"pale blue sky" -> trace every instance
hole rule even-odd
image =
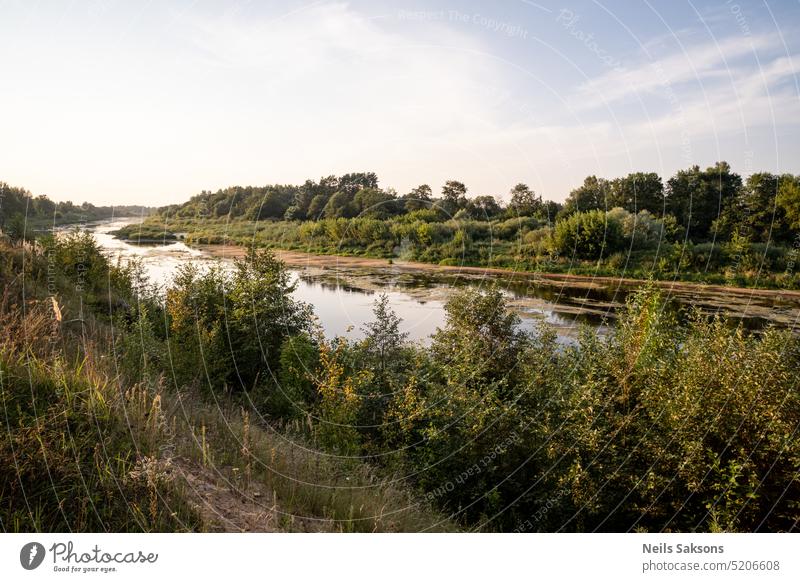
[[[561,200],[590,173],[610,177],[638,170],[655,171],[665,177],[694,163],[704,166],[725,158],[743,175],[758,170],[800,173],[800,3],[791,0],[762,2],[617,2],[508,0],[504,2],[128,2],[107,0],[66,2],[0,1],[0,179],[61,200],[160,205],[184,200],[199,191],[237,184],[298,183],[307,178],[363,170],[377,171],[382,185],[403,192],[424,181],[438,189],[446,179],[464,180],[472,194],[505,195],[513,184],[524,180],[546,198]]]

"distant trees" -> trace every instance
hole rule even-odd
[[[298,228],[295,241],[326,247],[333,243],[379,256],[403,256],[432,262],[449,261],[485,262],[490,256],[507,262],[557,251],[561,257],[596,260],[626,249],[648,249],[661,242],[674,243],[712,244],[712,248],[698,247],[697,268],[719,267],[736,254],[731,245],[714,247],[733,240],[754,256],[758,251],[774,269],[785,263],[781,250],[752,250],[750,245],[770,242],[781,246],[792,240],[800,226],[800,177],[758,172],[745,181],[724,161],[702,170],[698,165],[679,171],[665,182],[655,172],[635,172],[609,180],[592,174],[570,193],[563,205],[543,198],[525,183],[516,183],[504,202],[486,193],[470,197],[467,186],[459,180],[447,180],[436,198],[430,185],[422,184],[400,197],[390,188],[381,188],[375,172],[356,172],[310,180],[299,186],[232,187],[214,192],[203,192],[184,205],[162,209],[178,216],[219,216],[269,220],[322,221],[321,225]],[[688,258],[679,252],[674,257],[662,255],[652,264],[663,270]],[[504,241],[514,240],[515,249],[491,247],[492,236]],[[51,208],[46,199],[35,199],[39,208]]]
[[[453,180],[448,180],[442,188],[442,196],[441,207],[448,216],[453,216],[461,209],[465,207],[467,203],[467,187],[461,182]]]
[[[664,211],[664,193],[661,178],[655,173],[646,173],[638,172],[610,181],[608,207],[619,207],[633,213],[646,210],[655,215],[661,215]]]
[[[777,203],[783,211],[789,227],[796,230],[800,230],[800,176],[795,176],[786,174],[780,177],[777,199]]]
[[[609,208],[608,199],[610,192],[610,185],[609,181],[592,175],[585,178],[584,183],[579,187],[570,192],[564,205],[563,214],[568,215],[577,212],[599,209],[605,210]]]
[[[104,206],[99,207],[87,202],[77,206],[72,201],[55,202],[45,195],[33,196],[27,189],[11,186],[4,182],[0,182],[0,230],[20,240],[25,236],[31,236],[22,232],[26,229],[41,228],[48,224],[63,224],[92,221],[117,216],[143,215],[151,213],[151,209],[136,205]]]
[[[267,188],[261,197],[261,203],[257,206],[252,206],[248,212],[248,217],[254,220],[275,219],[279,219],[285,216],[295,197],[296,188],[289,186],[282,186],[276,185]]]
[[[741,176],[732,172],[728,163],[723,161],[702,171],[698,166],[680,171],[668,181],[666,196],[666,210],[673,215],[685,229],[686,238],[693,240],[703,240],[716,237],[711,228],[715,220],[728,211],[735,202],[742,186]]]
[[[541,196],[537,194],[524,183],[518,183],[510,190],[510,197],[509,210],[517,215],[524,216],[535,216],[540,215],[543,209],[543,204]]]
[[[393,192],[387,192],[374,187],[360,189],[354,196],[354,203],[357,211],[357,215],[370,218],[385,219],[401,212],[401,204],[397,199]]]
[[[427,184],[423,184],[413,189],[407,194],[402,199],[404,207],[407,212],[412,212],[417,210],[430,208],[432,201],[432,188]]]
[[[468,217],[478,220],[490,220],[498,216],[503,212],[503,208],[494,197],[486,195],[482,195],[476,197],[468,202],[466,209]]]

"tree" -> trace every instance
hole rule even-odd
[[[323,213],[325,218],[352,218],[358,214],[358,208],[353,201],[353,196],[343,191],[336,193],[329,199],[324,208]]]
[[[636,172],[610,182],[609,207],[620,207],[634,214],[646,209],[652,214],[660,216],[664,211],[664,199],[663,184],[660,177],[655,173]]]
[[[717,232],[712,232],[712,225],[735,201],[742,186],[741,177],[731,171],[730,167],[724,160],[703,171],[696,165],[689,169],[680,171],[668,181],[666,200],[667,210],[676,217],[679,223],[685,227],[687,237],[692,240],[701,240],[715,237]]]
[[[494,197],[486,195],[482,195],[475,198],[469,202],[466,210],[471,218],[478,220],[489,220],[497,216],[502,213],[503,209]]]
[[[361,189],[378,189],[378,176],[373,172],[361,172],[357,173],[348,173],[338,178],[338,191],[343,192],[352,197]]]
[[[251,246],[244,257],[235,261],[235,270],[227,287],[226,295],[228,328],[227,332],[233,363],[231,376],[236,377],[245,390],[252,388],[260,381],[272,385],[279,368],[280,348],[286,338],[303,333],[310,333],[310,306],[293,299],[292,294],[296,286],[284,264],[269,250],[257,251]]]
[[[298,417],[306,413],[314,403],[316,392],[313,382],[319,361],[319,349],[312,337],[307,334],[300,334],[287,337],[281,346],[280,353],[280,364],[279,381],[271,392],[267,392],[264,399],[267,412],[276,416],[287,418]]]
[[[466,192],[467,194],[467,188],[462,182],[451,180],[446,182],[442,189],[442,208],[451,218],[459,210],[465,207],[467,203]]]
[[[376,188],[365,188],[358,191],[355,196],[353,202],[359,216],[380,219],[385,219],[398,213],[399,207],[396,197],[391,194]]]
[[[6,223],[3,227],[4,231],[9,238],[12,244],[16,244],[25,239],[26,231],[26,222],[22,214],[17,211]]]
[[[57,207],[57,205],[45,195],[39,195],[34,200],[33,209],[36,215],[43,217],[47,217],[52,219],[55,214]]]
[[[432,188],[427,184],[423,184],[415,188],[403,197],[403,201],[404,207],[407,212],[423,209],[430,208],[432,200]]]
[[[249,211],[250,218],[254,220],[261,220],[271,218],[280,218],[284,216],[295,197],[295,188],[287,186],[276,186],[267,187],[258,204]],[[259,200],[254,195],[255,200]]]
[[[373,310],[374,320],[366,324],[361,328],[365,336],[361,343],[361,347],[366,362],[370,368],[377,371],[379,376],[385,375],[388,370],[397,370],[402,364],[401,350],[408,338],[408,333],[399,331],[401,320],[390,307],[389,298],[386,294],[381,294],[374,304]]]
[[[795,229],[800,230],[800,176],[785,174],[781,176],[779,183],[777,203],[782,209],[790,226]]]
[[[500,290],[492,289],[482,293],[468,292],[456,293],[446,304],[446,327],[434,333],[431,349],[437,362],[441,363],[448,377],[466,382],[482,380],[495,381],[507,377],[515,368],[519,354],[525,345],[525,335],[518,329],[519,317],[507,309],[505,298]]]
[[[725,208],[712,228],[720,238],[727,240],[735,237],[753,242],[781,242],[790,240],[791,236],[786,210],[780,203],[780,189],[781,177],[767,172],[751,174],[735,199]]]
[[[592,175],[585,178],[584,183],[578,188],[571,191],[564,205],[562,212],[567,215],[577,212],[581,212],[598,209],[606,210],[608,207],[608,198],[610,191],[610,183],[606,180]]]
[[[543,204],[541,196],[538,195],[524,183],[519,183],[514,186],[510,192],[511,198],[509,208],[515,215],[522,216],[533,216],[540,217],[543,210]]]
[[[408,334],[400,331],[401,320],[390,307],[388,295],[383,294],[375,301],[373,309],[374,320],[361,327],[365,337],[355,348],[356,369],[370,371],[370,381],[362,386],[360,393],[362,404],[359,416],[359,423],[365,427],[365,432],[373,439],[379,438],[380,434],[379,428],[383,421],[392,394],[402,387],[405,382],[408,369],[411,363],[407,342]]]
[[[273,385],[280,366],[280,348],[287,337],[310,332],[309,307],[291,298],[294,284],[284,266],[270,251],[257,251],[250,247],[244,258],[235,260],[235,271],[228,275],[218,265],[201,273],[196,266],[189,264],[180,268],[166,298],[174,371],[179,383],[207,382],[212,391],[225,387],[245,390]]]
[[[321,217],[329,199],[325,194],[318,194],[311,200],[306,217],[311,220],[316,220]]]

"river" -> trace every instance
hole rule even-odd
[[[332,257],[315,257],[297,253],[282,253],[282,257],[297,285],[293,296],[312,305],[327,337],[344,336],[354,339],[362,337],[362,326],[372,319],[373,304],[379,293],[387,294],[393,309],[403,321],[401,328],[412,340],[427,342],[434,331],[445,323],[444,304],[453,290],[467,286],[480,289],[496,286],[506,295],[510,308],[519,314],[522,328],[533,330],[539,321],[547,321],[555,328],[560,342],[571,345],[582,325],[592,326],[602,334],[608,333],[627,296],[637,285],[586,277],[572,280],[542,278],[530,274],[486,272],[477,269],[441,270],[424,266]],[[797,329],[800,323],[800,294],[701,287],[696,285],[677,284],[666,290],[669,296],[680,303],[695,306],[707,313],[721,313],[753,330],[771,324]],[[213,260],[232,267],[232,258],[218,257],[207,249],[192,248],[180,242],[164,245],[135,245],[116,239],[109,233],[138,219],[118,219],[86,225],[101,247],[113,258],[140,257],[151,281],[162,287],[167,286],[179,265],[189,262],[209,266]]]

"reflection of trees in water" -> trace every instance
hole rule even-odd
[[[536,319],[541,318],[559,327],[586,325],[603,328],[614,324],[629,295],[635,291],[635,286],[568,285],[561,281],[544,281],[529,276],[513,275],[509,277],[466,274],[442,274],[380,271],[372,270],[341,269],[334,273],[321,275],[299,274],[298,278],[306,284],[332,292],[343,292],[373,296],[377,290],[351,284],[352,278],[365,278],[379,290],[418,290],[474,288],[479,289],[499,288],[515,300],[535,299],[545,303],[540,307],[517,306],[519,311]],[[773,300],[761,297],[743,299],[718,293],[701,294],[693,292],[673,292],[669,294],[669,305],[676,310],[681,321],[686,321],[694,308],[707,316],[723,315],[730,326],[742,325],[747,331],[761,331],[771,324],[796,329],[797,312],[794,305],[779,305]],[[414,297],[419,304],[427,303],[424,298]]]
[[[336,277],[332,277],[305,275],[298,275],[298,279],[302,282],[311,287],[317,287],[327,291],[336,292],[344,292],[356,294],[361,294],[369,296],[374,295],[375,291],[373,290],[355,286],[348,283],[344,280]]]

